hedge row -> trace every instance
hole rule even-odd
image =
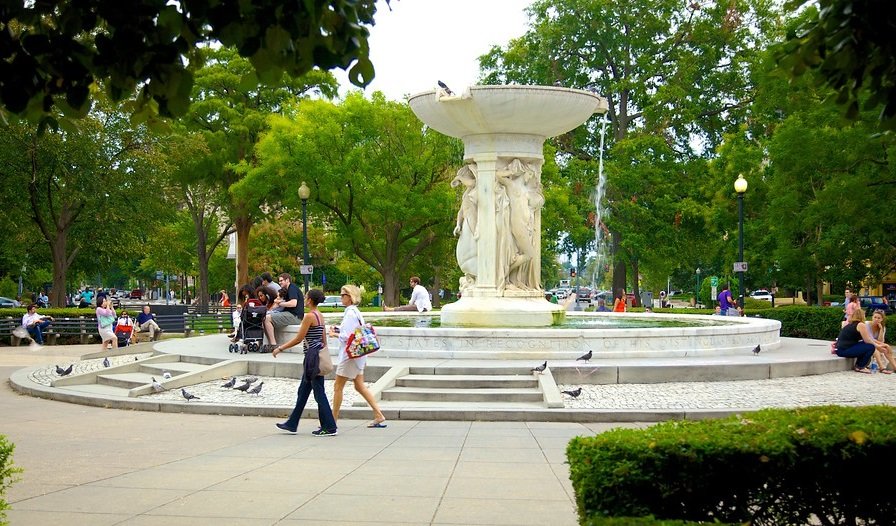
[[[665,422],[645,429],[616,429],[591,437],[575,437],[567,446],[567,456],[581,524],[615,524],[601,521],[608,517],[642,517],[643,524],[660,524],[664,521],[700,521],[762,525],[799,524],[893,524],[892,502],[870,484],[875,472],[882,476],[896,450],[896,408],[883,406],[852,407],[828,406],[789,410],[775,409],[715,420]],[[622,522],[616,524],[642,524],[637,522]]]
[[[5,494],[7,489],[12,483],[16,481],[17,474],[22,470],[13,466],[12,461],[12,454],[14,450],[14,444],[8,441],[4,435],[0,435],[0,526],[8,524],[5,513],[9,506],[5,499]]]

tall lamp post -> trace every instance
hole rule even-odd
[[[694,300],[695,300],[694,307],[698,307],[699,303],[700,280],[701,269],[698,267],[696,270],[695,293]]]
[[[298,190],[298,194],[302,204],[303,241],[303,266],[308,266],[310,259],[308,248],[307,221],[307,201],[310,196],[310,190],[303,180]],[[307,273],[303,272],[304,282],[304,293],[307,294],[309,289],[309,279],[310,277]]]
[[[739,291],[738,300],[738,304],[742,309],[744,305],[744,273],[746,265],[744,261],[744,218],[743,207],[744,195],[748,187],[747,181],[740,173],[737,179],[734,183],[734,188],[737,194],[738,200],[738,210],[739,222],[738,220],[739,234],[738,265]]]

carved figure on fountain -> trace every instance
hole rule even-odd
[[[496,171],[500,221],[496,221],[499,247],[498,272],[499,278],[503,273],[505,286],[510,289],[523,290],[536,290],[540,288],[540,269],[538,264],[540,211],[544,203],[537,167],[516,158],[508,162],[504,168]]]
[[[476,187],[477,179],[477,168],[474,162],[464,165],[457,173],[456,177],[450,183],[452,187],[464,186],[461,202],[457,215],[456,224],[454,235],[459,237],[456,248],[456,257],[460,269],[464,272],[464,276],[460,279],[460,289],[462,293],[475,285],[477,273],[478,257],[477,241],[478,237],[478,200]]]

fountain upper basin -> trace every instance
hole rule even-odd
[[[423,122],[443,134],[459,138],[480,134],[530,134],[548,138],[564,133],[580,125],[591,115],[597,112],[605,112],[608,108],[606,99],[590,92],[560,87],[511,85],[507,86],[470,86],[467,93],[452,97],[438,98],[436,90],[428,91],[411,96],[408,102],[413,111]]]

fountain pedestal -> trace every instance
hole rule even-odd
[[[410,109],[426,124],[437,131],[462,140],[465,146],[464,165],[451,185],[465,187],[454,234],[458,235],[457,258],[464,275],[460,283],[461,300],[443,307],[441,316],[443,325],[482,326],[536,327],[556,324],[563,320],[564,308],[545,300],[540,278],[541,264],[540,254],[541,210],[544,203],[540,179],[543,162],[543,144],[546,139],[566,132],[580,125],[593,115],[607,111],[607,101],[590,92],[565,88],[540,86],[472,86],[460,95],[448,95],[443,89],[425,92],[409,98]]]

